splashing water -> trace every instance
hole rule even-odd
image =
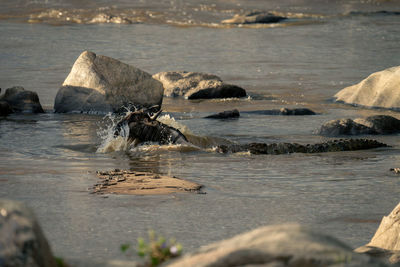
[[[99,137],[100,137],[102,141],[99,147],[96,152],[99,153],[108,153],[116,151],[128,151],[131,146],[131,142],[128,141],[129,133],[129,128],[127,124],[124,124],[121,128],[119,136],[115,137],[114,134],[116,125],[120,121],[122,117],[126,116],[131,112],[127,110],[126,114],[121,115],[117,115],[109,113],[103,118],[104,127],[99,129],[97,133]]]
[[[116,126],[121,119],[132,112],[128,110],[125,114],[119,115],[109,113],[102,120],[104,126],[100,128],[97,134],[102,141],[96,153],[108,153],[120,151],[139,153],[143,153],[155,151],[175,151],[186,152],[204,149],[208,149],[216,146],[220,144],[225,144],[232,143],[227,140],[221,138],[195,135],[188,127],[178,122],[168,114],[159,117],[157,120],[162,123],[179,130],[186,136],[189,142],[188,144],[173,144],[161,145],[150,142],[143,143],[138,146],[137,147],[135,142],[129,141],[129,128],[128,124],[123,124],[120,130],[119,136],[114,135]]]

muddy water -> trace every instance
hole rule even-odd
[[[237,84],[247,89],[250,97],[238,100],[227,99],[221,100],[191,101],[180,99],[164,99],[165,122],[179,124],[200,143],[210,146],[223,140],[242,143],[251,142],[284,142],[317,143],[327,139],[315,134],[315,130],[327,120],[344,117],[354,118],[377,114],[389,114],[400,118],[398,112],[364,109],[333,103],[330,99],[337,91],[362,79],[373,72],[399,65],[400,17],[366,12],[400,9],[394,1],[370,1],[369,5],[356,1],[331,1],[325,5],[318,5],[310,1],[224,1],[206,2],[203,10],[195,11],[199,4],[191,1],[167,1],[149,2],[113,1],[112,6],[106,1],[10,1],[2,1],[0,29],[0,87],[5,88],[18,85],[37,92],[48,113],[40,115],[15,115],[0,119],[0,197],[24,201],[33,207],[56,254],[64,257],[100,260],[112,257],[125,259],[119,250],[120,243],[133,242],[150,228],[181,241],[188,252],[202,245],[266,224],[290,222],[299,222],[336,236],[354,247],[367,242],[377,228],[378,221],[398,203],[400,179],[388,170],[399,165],[399,136],[377,136],[378,140],[392,146],[376,150],[338,153],[277,155],[219,154],[210,149],[190,150],[167,146],[150,146],[99,153],[98,149],[104,144],[104,130],[112,123],[102,116],[79,114],[69,115],[53,114],[52,109],[56,93],[78,55],[85,49],[116,58],[152,73],[170,70],[202,71],[217,74],[228,82]],[[203,184],[205,194],[178,194],[166,196],[92,196],[87,189],[97,182],[94,171],[131,168],[138,171],[151,171],[175,176]],[[220,27],[219,21],[234,14],[254,9],[267,9],[292,15],[294,24],[271,27]],[[91,18],[100,12],[116,11],[118,16],[139,10],[148,17],[140,23],[126,24],[91,24],[66,21],[64,15],[26,23],[40,12],[52,13],[55,9],[72,17]],[[243,111],[270,109],[282,107],[309,107],[320,114],[315,116],[293,117],[248,114]],[[243,115],[237,120],[219,121],[202,119],[205,115],[233,108],[239,109]],[[150,13],[159,14],[159,19],[151,18]],[[318,14],[302,18],[298,14]],[[347,15],[351,10],[364,13]],[[170,10],[179,9],[178,16]]]

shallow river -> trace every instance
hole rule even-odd
[[[111,123],[100,115],[52,114],[55,95],[79,54],[85,50],[113,57],[152,73],[174,70],[200,71],[219,75],[223,80],[245,87],[250,97],[243,99],[194,101],[165,98],[163,104],[164,113],[196,136],[225,139],[241,143],[252,142],[282,142],[317,143],[328,139],[315,134],[321,124],[331,119],[346,117],[352,118],[378,114],[387,114],[400,118],[400,114],[392,111],[358,108],[332,102],[331,97],[342,88],[358,82],[373,72],[400,64],[400,15],[368,13],[381,10],[400,11],[396,1],[370,1],[368,5],[355,1],[330,1],[331,5],[316,6],[314,1],[285,1],[280,5],[273,1],[268,2],[276,12],[297,12],[289,24],[261,27],[226,27],[216,22],[244,10],[267,8],[259,1],[216,1],[208,1],[200,11],[196,11],[196,2],[159,2],[169,8],[158,7],[154,2],[138,2],[134,4],[120,0],[112,10],[119,13],[121,8],[158,13],[161,19],[132,24],[105,24],[67,23],[58,17],[35,23],[26,23],[39,12],[57,10],[83,16],[108,5],[106,0],[93,9],[90,1],[82,1],[82,11],[73,1],[35,1],[4,1],[0,24],[0,87],[4,89],[18,85],[37,92],[47,113],[40,115],[14,115],[0,119],[0,197],[23,201],[33,208],[56,255],[74,259],[99,260],[113,258],[126,259],[119,250],[121,243],[134,243],[150,229],[181,241],[186,252],[209,243],[264,225],[288,222],[297,222],[335,236],[354,247],[364,244],[372,237],[382,216],[389,213],[399,201],[400,177],[390,172],[389,168],[400,167],[399,140],[397,135],[372,137],[392,147],[363,151],[313,154],[269,155],[221,154],[208,150],[186,152],[172,147],[149,146],[144,148],[106,153],[95,152],[103,144],[102,131]],[[203,184],[205,194],[186,193],[164,196],[93,195],[87,190],[98,181],[94,172],[113,168],[141,170],[172,175]],[[315,116],[274,116],[249,114],[244,111],[278,108],[282,107],[308,107],[320,114]],[[203,116],[234,108],[242,112],[240,119],[223,121],[205,120]],[[174,15],[173,7],[177,8],[181,15]],[[351,11],[364,11],[360,14],[347,14]],[[299,14],[313,14],[304,19]]]

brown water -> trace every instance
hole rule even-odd
[[[206,143],[220,138],[236,142],[285,142],[316,143],[327,139],[314,134],[321,124],[331,119],[346,117],[354,118],[377,114],[389,114],[399,118],[399,114],[392,111],[363,109],[334,103],[329,99],[340,89],[358,82],[373,72],[399,65],[400,16],[368,12],[383,10],[398,11],[400,7],[396,1],[313,1],[219,1],[192,1],[83,1],[2,1],[0,28],[0,85],[3,89],[16,85],[38,92],[41,102],[48,112],[41,115],[13,115],[0,120],[0,197],[24,201],[33,207],[56,254],[68,258],[95,260],[124,257],[119,250],[120,243],[134,242],[150,229],[178,239],[188,252],[200,246],[262,225],[287,222],[298,222],[333,235],[355,247],[366,243],[377,228],[380,218],[389,212],[398,202],[400,179],[388,170],[399,165],[398,135],[373,137],[392,146],[377,150],[338,153],[277,155],[218,154],[210,150],[189,151],[168,147],[151,146],[128,151],[96,152],[103,144],[102,130],[110,126],[110,121],[99,116],[79,114],[67,115],[51,113],[55,95],[77,57],[84,49],[116,58],[152,73],[173,70],[201,71],[220,75],[225,81],[245,87],[251,97],[245,99],[194,101],[166,98],[163,104],[169,123],[174,121]],[[106,198],[89,194],[88,188],[96,182],[95,171],[130,168],[173,175],[203,184],[206,194],[181,194],[166,196],[110,196]],[[290,16],[289,24],[263,27],[227,27],[220,25],[220,20],[254,9],[273,10]],[[321,114],[316,116],[292,117],[247,114],[243,111],[278,108],[282,107],[308,107]],[[130,24],[105,23],[88,24],[89,19],[102,12],[133,18],[146,14],[142,22]],[[207,120],[202,118],[212,113],[235,108],[242,112],[240,119],[224,121]],[[84,19],[81,23],[71,22],[71,17]],[[42,12],[55,15],[37,19]],[[28,23],[34,17],[36,23]]]

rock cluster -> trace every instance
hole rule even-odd
[[[119,110],[121,107],[129,105],[146,106],[161,105],[163,97],[163,89],[162,84],[151,77],[151,75],[139,69],[109,57],[98,55],[92,52],[85,51],[77,59],[72,68],[70,73],[59,90],[56,97],[54,107],[55,112],[61,113],[72,112],[85,112],[104,113]]]
[[[17,87],[8,88],[5,93],[0,98],[0,116],[4,116],[13,113],[45,113],[40,103],[39,98],[36,92],[29,91],[19,86],[15,86]]]
[[[168,97],[183,97],[187,99],[202,99],[221,98],[244,97],[246,96],[246,91],[241,87],[224,83],[218,76],[211,74],[197,72],[175,71],[171,71],[169,72],[161,72],[153,75],[153,78],[158,80],[164,85],[164,95]]]
[[[340,119],[329,121],[322,125],[318,132],[320,135],[331,136],[347,135],[384,134],[394,134],[400,132],[400,120],[397,119],[391,116],[383,115],[377,115],[373,116],[370,116],[366,118],[348,119]]]

